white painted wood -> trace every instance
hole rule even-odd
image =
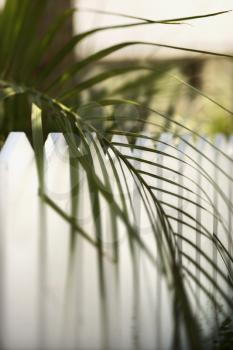
[[[3,300],[4,304],[3,345],[12,348],[16,348],[20,345],[23,348],[28,349],[37,347],[38,337],[38,278],[37,274],[38,258],[38,215],[37,178],[35,166],[34,153],[26,137],[23,133],[13,133],[9,135],[1,153],[1,167],[4,167],[5,178],[1,178],[1,201],[3,201],[1,215],[4,221],[4,228],[1,232],[2,239],[4,240],[4,273]]]
[[[71,229],[69,224],[47,205],[43,207],[37,194],[38,186],[34,153],[24,133],[11,133],[0,152],[0,277],[2,282],[0,303],[1,315],[0,343],[9,349],[48,347],[52,349],[63,348],[86,348],[97,349],[117,347],[131,349],[138,347],[154,348],[154,344],[163,348],[169,348],[174,328],[173,315],[168,288],[165,279],[151,263],[139,247],[133,243],[136,254],[132,255],[126,227],[120,218],[116,220],[118,236],[119,266],[110,261],[114,256],[111,211],[103,195],[99,195],[100,215],[94,218],[91,203],[93,196],[88,187],[88,175],[81,164],[77,170],[77,183],[79,190],[77,201],[76,223],[96,241],[96,226],[99,219],[101,224],[101,243],[105,256],[103,263],[106,298],[106,314],[101,303],[98,252],[86,239],[77,234],[72,251],[70,250],[71,238]],[[140,174],[146,184],[150,185],[155,199],[159,201],[168,217],[174,234],[178,233],[186,239],[182,241],[175,235],[178,246],[184,254],[181,262],[186,269],[187,287],[196,313],[205,331],[211,326],[211,304],[204,292],[199,289],[197,301],[190,290],[197,290],[196,284],[191,277],[192,273],[210,292],[214,290],[212,283],[206,278],[204,273],[198,271],[185,254],[195,261],[199,261],[205,272],[229,293],[229,288],[223,277],[215,273],[205,257],[194,248],[198,245],[210,259],[214,258],[218,267],[227,277],[227,270],[218,251],[214,248],[211,240],[215,231],[228,252],[232,253],[231,239],[233,216],[226,201],[233,203],[232,171],[233,139],[227,140],[220,134],[213,143],[220,151],[216,150],[202,138],[195,140],[188,134],[174,140],[171,134],[163,134],[157,141],[145,133],[137,141],[132,153],[127,137],[114,134],[112,141],[114,146]],[[141,186],[124,161],[109,148],[105,154],[94,133],[89,140],[95,177],[113,193],[115,203],[129,218],[130,224],[137,227],[140,238],[157,260],[161,247],[154,237],[146,206],[150,203],[153,222],[158,222],[158,214],[151,196]],[[69,150],[66,141],[61,134],[50,134],[45,144],[44,153],[45,193],[69,218],[72,214]],[[225,308],[224,298],[220,294],[217,298]],[[207,313],[207,321],[201,313],[202,308]],[[227,259],[228,268],[232,269],[232,263]],[[122,189],[125,201],[123,203],[120,193]],[[229,159],[220,152],[225,152]],[[42,223],[43,210],[45,215]]]

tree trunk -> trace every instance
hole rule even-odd
[[[44,15],[39,28],[39,34],[38,32],[39,37],[45,33],[53,22],[55,18],[63,13],[69,9],[73,8],[74,0],[47,0],[48,4]],[[67,18],[66,22],[60,31],[56,36],[50,46],[39,69],[41,69],[48,64],[48,63],[65,44],[70,41],[70,40],[74,34],[73,18],[71,16]],[[62,73],[65,67],[68,67],[75,63],[75,55],[74,51],[67,55],[67,56],[61,63],[54,71],[50,78],[51,79]]]

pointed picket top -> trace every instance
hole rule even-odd
[[[114,145],[114,146],[118,151],[124,155],[131,155],[132,153],[130,147],[123,145],[129,145],[128,138],[124,135],[120,135],[114,134],[111,140],[111,141]],[[114,144],[115,143],[117,144]]]
[[[95,150],[94,142],[96,142],[97,136],[95,132],[91,132],[91,133],[86,135],[86,141],[88,142],[90,149],[90,153],[92,154],[92,158],[94,156],[93,154],[93,150],[95,154],[96,153]]]
[[[90,145],[90,150],[92,154],[94,152],[97,156],[97,152],[100,152],[101,156],[101,157],[105,158],[105,154],[99,140],[97,135],[96,132],[91,132],[91,135],[87,137],[88,141]]]
[[[145,132],[141,135],[143,136],[136,139],[135,146],[132,151],[132,156],[145,160],[152,161],[156,159],[156,154],[152,152],[148,152],[147,148],[155,151],[155,142],[149,137],[153,137],[152,136],[149,132]],[[135,160],[134,163],[137,167],[142,169],[145,168],[145,164],[141,163],[140,162]],[[137,148],[137,146],[143,148]]]
[[[232,135],[229,137],[223,134],[217,134],[212,142],[214,147],[213,148],[216,154],[217,155],[221,155],[221,156],[231,162],[232,158],[228,153],[228,146],[229,146]]]
[[[155,147],[158,152],[162,152],[157,155],[157,160],[162,163],[167,160],[166,159],[170,162],[171,158],[166,156],[166,154],[173,155],[175,154],[176,156],[176,149],[174,149],[172,134],[168,132],[160,134],[160,135],[156,144]],[[162,153],[167,153],[165,154]]]
[[[147,147],[145,145],[147,140],[146,139],[145,137],[142,136],[149,136],[150,135],[143,134],[145,135],[141,135],[142,137],[137,137],[136,141],[135,142],[135,146],[143,147]],[[133,148],[133,152],[132,150],[133,156],[141,158],[143,151],[137,148]]]
[[[94,131],[93,131],[90,133],[93,139],[97,139],[98,137],[97,138],[97,133]],[[89,134],[88,133],[88,135],[89,135]]]
[[[140,135],[142,136],[137,137],[135,144],[136,145],[141,146],[145,146],[145,142],[148,146],[150,144],[153,149],[154,147],[155,142],[151,139],[150,139],[153,135],[149,132],[144,132]]]
[[[206,139],[207,136],[204,134],[202,135],[200,136],[202,137],[198,137],[194,139],[194,143],[199,150],[203,149],[205,147],[206,143],[205,139]]]
[[[128,143],[128,139],[127,136],[118,134],[114,134],[112,137],[111,141],[113,142],[117,142],[126,143],[126,144]]]
[[[193,136],[190,134],[183,134],[185,135],[181,135],[178,142],[177,146],[177,150],[181,152],[179,152],[180,154],[180,158],[183,159],[184,157],[184,153],[187,148],[191,146],[189,144],[193,145],[192,144],[193,140]]]
[[[45,153],[46,157],[48,157],[54,149],[54,145],[57,141],[60,135],[60,133],[50,133],[50,135],[49,133],[45,142],[44,149],[45,149]]]
[[[63,134],[59,133],[52,133],[48,135],[48,136],[44,146],[44,176],[46,185],[45,189],[47,193],[58,205],[62,205],[65,210],[69,211],[70,186],[69,159],[69,155],[68,146]]]
[[[87,135],[87,141],[88,141],[93,162],[95,174],[99,177],[101,181],[107,181],[106,166],[107,159],[99,140],[97,135],[95,132],[91,132],[93,133]]]
[[[233,144],[233,133],[229,138],[229,143],[232,144]]]
[[[25,133],[21,132],[11,132],[8,136],[1,150],[0,155],[0,162],[9,166],[9,165],[14,164],[14,166],[21,166],[34,158],[34,153],[29,141],[27,138]]]
[[[214,144],[216,147],[224,152],[225,152],[225,151],[227,147],[227,143],[228,143],[225,135],[223,134],[218,134],[215,136],[214,143]]]
[[[168,147],[168,145],[172,144],[173,137],[171,133],[169,132],[164,133],[160,134],[159,140],[158,140],[156,148],[160,151],[162,151]]]
[[[228,142],[224,134],[217,134],[215,137],[214,141],[214,145],[218,148],[219,151],[215,150],[216,155],[215,158],[220,169],[218,169],[219,185],[221,182],[221,180],[225,182],[225,180],[227,180],[226,176],[219,170],[224,168],[225,172],[228,172],[229,166],[231,162],[230,160],[226,158],[223,154],[219,152],[220,151],[227,155],[228,157],[227,150],[228,146]],[[232,176],[231,172],[229,172],[229,175]],[[222,183],[223,186],[226,184]]]
[[[114,175],[112,173],[112,167],[110,163],[109,157],[112,151],[109,148],[108,150],[109,154],[105,152],[96,133],[95,132],[91,133],[91,134],[93,138],[92,141],[91,146],[94,151],[94,152],[91,153],[96,155],[96,160],[98,160],[98,164],[99,170],[98,175],[102,174],[101,175],[101,179],[106,183],[109,183],[110,185],[111,180]],[[109,174],[111,173],[111,175],[109,178]],[[101,167],[104,166],[104,169]],[[98,152],[99,154],[96,153]],[[94,144],[95,142],[95,146]]]
[[[199,138],[193,138],[192,144],[195,148],[191,154],[188,153],[189,158],[186,157],[187,161],[192,167],[193,171],[195,171],[195,175],[194,175],[197,181],[201,181],[202,179],[203,170],[205,170],[201,168],[204,167],[205,163],[205,160],[200,152],[204,152],[205,154],[205,149],[206,145],[207,145],[205,141],[202,137],[197,137]],[[190,159],[191,157],[192,159],[192,160]],[[196,170],[193,169],[195,168]]]
[[[177,155],[180,161],[179,160],[179,165],[178,170],[182,172],[183,173],[185,177],[181,178],[178,176],[177,180],[181,182],[183,181],[187,188],[191,187],[190,189],[195,190],[193,189],[194,183],[193,185],[192,181],[195,181],[196,174],[194,168],[198,169],[197,168],[197,163],[198,151],[196,145],[196,139],[195,141],[192,134],[186,134],[181,136],[178,143],[177,148]],[[189,180],[190,178],[191,182]]]
[[[50,133],[48,136],[44,146],[45,159],[47,162],[51,159],[53,160],[56,158],[64,161],[65,160],[67,159],[68,150],[68,146],[64,136],[62,133]],[[55,153],[56,157],[53,157]]]
[[[136,138],[135,145],[142,146],[144,146],[145,140],[147,136],[151,136],[147,133],[144,133],[142,134],[138,137]]]
[[[172,140],[173,136],[171,132],[164,132],[160,134],[160,140],[166,142],[168,142]]]
[[[154,149],[155,147],[155,141],[151,138],[153,138],[153,135],[151,133],[147,132],[143,132],[141,136],[143,137],[138,137],[136,140],[135,145],[146,147],[148,147]]]
[[[197,139],[196,139],[194,143],[194,147],[196,148],[196,164],[194,165],[197,169],[199,171],[203,174],[210,175],[210,177],[213,172],[213,165],[214,159],[217,154],[221,154],[216,150],[214,148],[215,145],[213,140],[210,144],[207,140],[209,141],[208,135],[204,134],[202,136]],[[220,138],[217,138],[219,145],[221,141],[221,136]]]
[[[210,146],[208,144],[205,140],[206,136],[204,135],[201,136],[203,137],[199,137],[196,139],[194,139],[194,145],[196,149],[194,156],[195,163],[191,165],[193,165],[197,170],[197,173],[199,173],[199,176],[203,177],[203,171],[206,171],[206,162],[209,163],[203,156],[203,154],[206,154],[206,150],[208,150]]]

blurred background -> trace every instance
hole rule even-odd
[[[222,132],[227,135],[233,132],[233,123],[230,115],[205,98],[172,77],[175,76],[188,83],[232,111],[233,107],[233,67],[231,59],[215,58],[209,56],[162,48],[153,48],[146,46],[136,46],[119,51],[101,63],[110,66],[120,62],[122,65],[142,61],[150,62],[161,74],[155,74],[131,73],[131,79],[137,81],[135,85],[131,85],[131,91],[121,90],[123,85],[122,77],[116,85],[116,79],[111,87],[114,93],[124,91],[125,98],[137,98],[137,100],[169,114],[175,118],[204,133],[214,134],[218,132]],[[229,12],[220,16],[200,19],[179,25],[165,25],[141,26],[137,28],[103,32],[88,40],[82,45],[80,50],[77,54],[83,56],[100,49],[120,42],[136,40],[153,42],[202,50],[207,50],[217,52],[233,53],[233,13]],[[193,1],[189,0],[168,1],[150,0],[141,1],[129,0],[78,0],[77,5],[83,8],[94,8],[100,10],[116,12],[149,19],[158,20],[191,16],[232,9],[233,2],[229,0],[222,1],[202,0]],[[94,27],[136,21],[114,16],[92,13],[78,12],[75,17],[74,25],[75,31],[86,30]],[[146,78],[140,81],[139,76]]]
[[[77,104],[81,106],[86,103],[92,103],[106,96],[106,90],[108,97],[118,97],[135,100],[164,113],[178,121],[204,134],[213,135],[220,132],[229,135],[233,132],[233,120],[229,111],[233,111],[233,67],[231,59],[187,52],[166,48],[161,48],[142,45],[136,45],[118,51],[88,67],[81,75],[74,77],[74,81],[78,82],[91,76],[96,72],[104,71],[119,67],[148,64],[155,70],[152,74],[144,71],[133,72],[109,79],[82,93],[77,98]],[[219,1],[215,0],[178,0],[173,2],[166,0],[116,0],[49,0],[47,12],[40,29],[40,34],[45,32],[53,18],[66,9],[76,6],[81,10],[74,13],[73,22],[68,21],[62,32],[51,45],[41,66],[39,71],[45,66],[49,60],[74,34],[98,27],[121,24],[134,23],[135,19],[126,18],[121,16],[99,13],[103,11],[116,13],[154,20],[161,20],[205,14],[233,9],[232,0]],[[59,68],[61,72],[66,67],[78,60],[112,45],[128,41],[145,41],[202,50],[233,54],[233,11],[219,16],[194,20],[179,24],[159,24],[104,31],[89,37],[79,44],[75,52],[68,57]],[[87,10],[95,8],[96,12],[91,12]],[[149,111],[145,117],[150,119]],[[133,110],[126,113],[137,113]],[[0,0],[2,6],[5,0]],[[84,113],[79,108],[77,112]],[[224,106],[225,110],[219,106]]]

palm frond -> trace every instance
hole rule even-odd
[[[35,153],[39,184],[39,195],[42,204],[41,213],[45,213],[44,207],[48,207],[70,225],[70,251],[68,271],[73,272],[78,236],[95,249],[97,258],[99,295],[101,300],[103,323],[108,326],[109,311],[108,306],[109,291],[107,262],[114,265],[114,279],[118,287],[120,278],[121,248],[118,243],[121,231],[126,232],[132,270],[136,314],[140,283],[138,253],[152,266],[157,275],[159,288],[165,280],[173,311],[173,347],[184,348],[184,342],[191,350],[204,348],[204,334],[199,330],[200,316],[195,312],[196,298],[205,314],[205,306],[201,301],[200,294],[213,306],[212,319],[216,315],[216,324],[221,323],[219,330],[221,335],[233,309],[232,292],[233,285],[232,264],[232,228],[223,215],[218,201],[225,207],[231,219],[233,211],[232,200],[216,178],[216,174],[232,186],[233,176],[215,160],[221,157],[232,166],[233,159],[216,145],[189,127],[175,120],[171,115],[126,98],[112,98],[108,91],[95,103],[108,112],[100,116],[92,115],[90,106],[90,116],[81,117],[75,110],[79,107],[83,91],[93,91],[96,85],[112,78],[133,72],[147,71],[152,75],[138,79],[143,85],[153,76],[156,80],[160,74],[155,68],[144,64],[107,69],[85,78],[85,70],[102,59],[124,48],[136,45],[159,47],[199,54],[231,58],[231,54],[206,51],[151,42],[125,42],[105,48],[79,61],[59,74],[53,74],[67,55],[83,40],[99,32],[140,26],[160,24],[173,25],[196,19],[215,16],[229,12],[224,11],[202,15],[159,20],[155,20],[90,9],[77,10],[129,18],[136,22],[95,28],[76,35],[52,57],[40,75],[35,73],[43,59],[47,49],[58,33],[62,31],[65,22],[71,19],[75,9],[69,9],[54,20],[40,42],[35,41],[37,29],[45,10],[47,2],[23,0],[22,5],[12,0],[7,0],[5,6],[0,15],[0,39],[2,50],[0,61],[1,80],[0,85],[0,103],[6,107],[1,120],[1,132],[5,137],[16,128],[26,131]],[[44,143],[51,128],[62,133],[68,147],[71,185],[70,196],[71,209],[69,215],[46,192],[44,169]],[[80,209],[79,199],[82,189],[79,185],[80,170],[84,173],[88,190],[93,228],[89,231],[79,223],[77,213]],[[142,234],[135,202],[135,196],[140,203],[153,238],[149,243]],[[140,112],[145,110],[147,117],[139,117],[134,120],[128,115],[113,116],[113,109],[121,105],[134,107]],[[231,110],[183,80],[173,76],[177,80],[224,111],[232,114]],[[110,224],[111,248],[107,250],[104,244],[105,220],[102,213],[103,207],[107,208]],[[44,234],[40,242],[41,263],[40,284],[44,283],[44,263],[46,247],[46,238]],[[165,125],[169,125],[178,142],[176,146],[171,137],[167,140],[160,137]],[[83,79],[62,90],[63,84],[72,81],[75,75],[84,75]],[[159,130],[158,135],[145,133],[145,129],[153,126]],[[133,87],[129,83],[115,90],[118,94],[126,90]],[[216,153],[216,159],[205,153],[204,145]],[[58,99],[48,95],[54,88],[60,91]],[[200,215],[204,212],[213,225],[203,222]],[[202,142],[201,146],[192,142],[195,137]],[[26,114],[17,120],[16,111]],[[188,254],[183,247],[189,247],[194,253]],[[193,176],[186,175],[184,169],[189,169]],[[140,125],[140,132],[135,131],[135,124]],[[188,209],[189,205],[193,207],[195,216]],[[212,169],[212,174],[206,167],[203,161]],[[132,130],[128,127],[124,123],[131,123]],[[67,292],[71,282],[67,279]],[[136,193],[132,193],[130,186],[134,187]],[[212,256],[205,250],[212,249]],[[209,265],[206,270],[202,261]],[[169,165],[167,159],[177,166]],[[200,243],[202,238],[207,247]],[[99,120],[100,127],[95,126]],[[189,138],[183,135],[188,132]],[[149,120],[148,113],[153,116]],[[208,191],[208,185],[213,194]]]

